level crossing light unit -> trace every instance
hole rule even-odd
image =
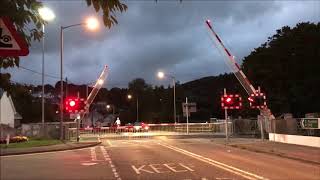
[[[63,109],[64,111],[63,104],[63,50],[64,40],[63,31],[66,29],[77,26],[82,26],[82,25],[86,26],[86,28],[92,31],[97,29],[99,26],[98,20],[97,19],[93,17],[89,17],[86,21],[82,23],[74,24],[66,26],[60,26],[60,139],[62,140],[64,139],[63,134]],[[102,82],[100,83],[103,83],[103,79]]]

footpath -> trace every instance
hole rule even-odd
[[[230,141],[226,144],[229,146],[246,150],[260,153],[264,153],[268,154],[275,155],[282,157],[301,161],[320,165],[320,148],[290,144],[274,142],[267,140],[256,139],[248,138],[230,138]],[[220,144],[225,144],[225,140],[222,138],[217,138],[213,140],[212,141],[212,142]]]
[[[55,144],[57,145],[41,146],[36,147],[20,148],[0,148],[0,156],[16,155],[23,154],[39,153],[43,152],[47,152],[60,151],[69,150],[78,149],[95,146],[101,143],[102,142],[78,142],[80,143],[74,142],[65,142],[67,143]]]

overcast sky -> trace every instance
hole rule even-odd
[[[306,21],[315,22],[320,22],[320,1],[297,1],[293,0],[287,1],[256,1],[252,0],[242,1],[219,1],[211,0],[195,1],[185,0],[181,3],[175,0],[159,0],[157,4],[153,1],[123,1],[128,7],[127,11],[117,16],[119,24],[109,29],[101,26],[98,32],[91,32],[81,27],[75,27],[64,31],[65,38],[64,65],[64,74],[72,83],[83,84],[95,81],[101,72],[104,65],[108,65],[110,69],[106,87],[127,87],[128,82],[135,78],[143,78],[149,83],[155,85],[168,84],[171,80],[157,80],[156,75],[157,70],[162,70],[173,75],[182,83],[203,77],[217,75],[229,71],[224,58],[215,47],[205,25],[205,21],[208,17],[212,21],[212,25],[240,64],[243,57],[248,55],[253,49],[266,41],[268,37],[274,34],[276,30],[286,25],[293,26],[298,23]],[[60,68],[59,45],[59,32],[60,24],[64,26],[81,22],[88,16],[92,15],[101,18],[101,14],[96,14],[92,7],[87,7],[84,0],[48,0],[43,2],[55,12],[57,18],[46,26],[46,36],[45,73],[59,77]],[[41,43],[33,43],[29,56],[21,58],[21,66],[41,72]],[[29,84],[41,84],[41,76],[23,69],[8,69],[12,74],[12,80]],[[58,79],[46,77],[45,83],[54,84]]]

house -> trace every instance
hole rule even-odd
[[[92,126],[96,127],[100,127],[109,126],[114,123],[114,121],[115,117],[113,115],[109,115],[105,117],[101,114],[96,111],[91,111],[83,118],[82,123],[83,127],[92,127]]]
[[[10,95],[2,89],[0,87],[0,125],[8,126],[12,128],[14,128],[21,123],[19,122],[22,118],[20,114],[16,112],[16,110],[13,102]]]

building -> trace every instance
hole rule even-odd
[[[2,89],[0,87],[0,125],[7,126],[13,128],[14,128],[19,125],[20,125],[20,122],[19,122],[22,118],[20,114],[16,112],[16,110],[13,102],[10,95]]]

